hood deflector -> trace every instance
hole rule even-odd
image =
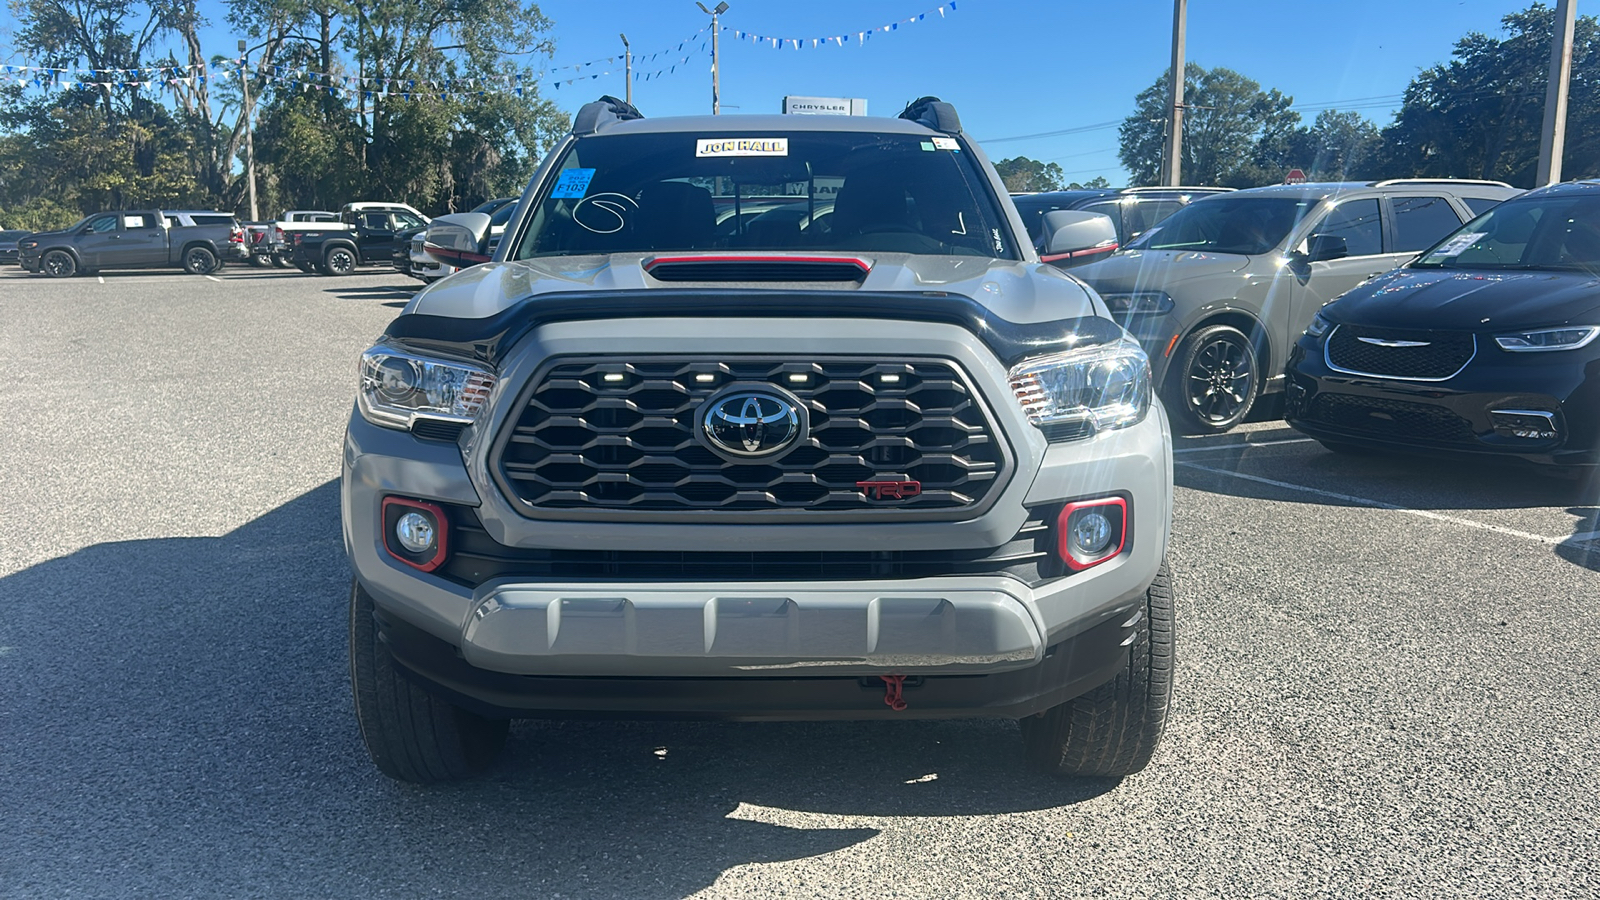
[[[1090,316],[1023,324],[1001,319],[970,297],[944,292],[862,292],[660,288],[634,291],[576,291],[539,294],[521,301],[490,317],[466,318],[405,313],[391,322],[383,337],[412,348],[497,364],[517,341],[538,326],[552,322],[660,317],[732,318],[834,318],[915,321],[955,325],[969,331],[1008,367],[1029,357],[1115,341],[1126,333],[1112,320]]]
[[[646,273],[659,281],[678,282],[857,282],[861,282],[872,268],[869,262],[856,257],[740,254],[736,255],[695,255],[651,257],[641,264]]]

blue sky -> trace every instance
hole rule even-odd
[[[1028,139],[1002,139],[1120,122],[1132,111],[1134,95],[1154,81],[1169,65],[1172,0],[958,0],[955,12],[874,36],[865,46],[779,50],[724,40],[721,91],[724,113],[776,112],[784,94],[864,97],[873,115],[895,115],[907,101],[930,93],[956,104],[966,128],[995,160],[1019,154],[1057,162],[1073,181],[1103,175],[1116,185],[1127,177],[1116,158],[1116,127]],[[1258,0],[1191,0],[1188,12],[1188,59],[1208,68],[1224,65],[1294,97],[1307,123],[1331,102],[1387,125],[1407,84],[1420,69],[1447,60],[1455,40],[1472,30],[1497,33],[1501,16],[1526,7],[1529,0],[1340,0],[1336,2],[1265,3]],[[577,63],[621,51],[617,32],[625,30],[636,51],[648,53],[673,44],[708,22],[691,0],[545,0],[540,7],[555,24],[556,64]],[[725,26],[776,37],[821,37],[871,28],[933,9],[939,0],[730,0]],[[710,111],[709,60],[699,57],[670,76],[635,85],[634,101],[647,116],[702,113]],[[569,111],[604,92],[622,93],[622,78],[613,76],[549,92]]]
[[[1069,180],[1085,181],[1101,174],[1117,185],[1127,178],[1116,158],[1117,124],[1132,111],[1134,96],[1158,77],[1169,61],[1172,0],[956,0],[956,10],[876,35],[864,45],[778,50],[724,37],[721,98],[725,113],[777,112],[784,94],[865,97],[873,114],[894,115],[910,100],[930,93],[956,104],[966,129],[997,160],[1017,154],[1059,163]],[[1188,15],[1188,59],[1208,68],[1224,65],[1292,96],[1308,124],[1324,108],[1356,109],[1381,126],[1389,122],[1405,87],[1420,69],[1446,60],[1455,41],[1470,30],[1497,33],[1501,16],[1526,7],[1529,0],[1342,0],[1272,4],[1257,0],[1191,0]],[[638,57],[668,49],[710,23],[691,0],[544,0],[539,6],[554,23],[555,67],[621,53],[620,32],[627,32]],[[935,9],[940,0],[731,0],[723,25],[764,36],[810,38],[860,32]],[[710,109],[710,61],[696,43],[686,49],[694,58],[671,75],[635,83],[634,101],[649,116],[705,113]],[[569,112],[603,93],[624,94],[620,73],[545,92]],[[235,40],[223,26],[211,28],[209,53],[231,53]],[[224,20],[221,0],[201,0],[214,24]],[[661,66],[640,61],[641,73]]]

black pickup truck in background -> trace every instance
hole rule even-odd
[[[401,234],[426,225],[430,220],[411,207],[401,204],[361,202],[344,205],[340,212],[341,221],[348,227],[342,230],[297,232],[292,235],[291,263],[304,271],[315,271],[330,275],[349,275],[361,264],[390,264]]]
[[[93,214],[62,231],[34,233],[19,241],[19,263],[25,270],[62,278],[103,269],[182,268],[193,274],[211,274],[229,260],[242,260],[248,256],[241,227],[232,214],[218,211],[133,210]]]

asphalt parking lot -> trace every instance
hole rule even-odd
[[[61,282],[0,269],[0,381],[5,390],[0,468],[0,897],[1068,897],[1592,897],[1600,895],[1600,498],[1520,469],[1331,454],[1276,422],[1179,444],[1172,561],[1178,579],[1179,671],[1171,729],[1151,768],[1120,783],[1053,779],[1025,772],[1015,724],[981,721],[790,724],[523,722],[515,726],[506,760],[485,779],[440,789],[399,786],[368,763],[350,709],[345,649],[347,571],[338,528],[339,449],[359,354],[416,287],[393,273],[334,278],[231,267],[214,276],[116,273]]]

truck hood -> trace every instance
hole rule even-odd
[[[1501,272],[1421,269],[1398,269],[1363,284],[1324,308],[1327,316],[1333,321],[1387,328],[1479,331],[1576,324],[1600,324],[1600,278],[1586,272],[1526,271]]]
[[[38,232],[27,234],[17,239],[18,243],[27,240],[41,240],[54,238],[68,235],[70,232],[63,230],[53,230],[55,231]]]
[[[1169,290],[1196,282],[1237,281],[1239,273],[1248,267],[1252,257],[1240,255],[1179,251],[1154,251],[1134,250],[1115,254],[1106,259],[1075,268],[1072,272],[1102,294],[1125,293],[1140,291]]]
[[[972,298],[1003,320],[1023,324],[1109,314],[1097,296],[1078,280],[1050,265],[977,258],[884,253],[851,255],[872,265],[861,283],[721,282],[661,282],[647,275],[642,265],[652,254],[556,257],[484,264],[467,268],[420,291],[401,313],[460,318],[487,318],[531,297],[560,293],[710,288],[776,292],[791,289],[884,292],[947,292]]]

